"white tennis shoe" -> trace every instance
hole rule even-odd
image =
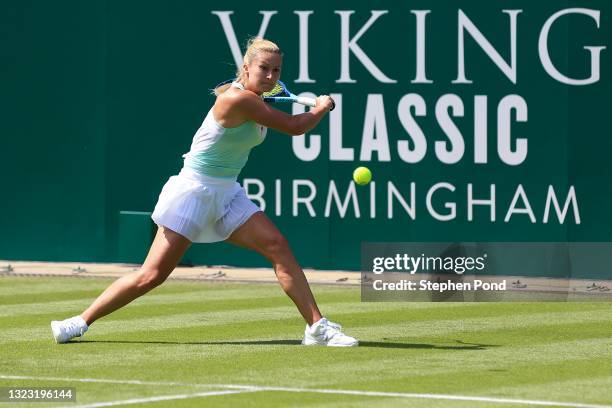
[[[51,321],[51,327],[54,339],[58,343],[66,343],[71,339],[75,337],[81,337],[88,330],[88,326],[84,320],[79,316],[74,316],[74,317],[60,321]]]
[[[341,325],[327,320],[326,318],[322,318],[311,326],[306,325],[305,333],[302,342],[303,345],[321,345],[333,347],[350,347],[358,345],[358,340],[343,333]]]

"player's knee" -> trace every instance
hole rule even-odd
[[[145,292],[151,290],[156,287],[160,285],[165,281],[167,276],[161,270],[156,269],[149,270],[143,271],[139,274],[138,281],[138,287]]]
[[[280,233],[275,233],[268,236],[263,244],[263,248],[262,249],[265,256],[269,259],[273,261],[277,261],[285,257],[290,254],[290,250],[288,242],[284,236]]]

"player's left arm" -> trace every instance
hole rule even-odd
[[[252,120],[264,126],[292,135],[300,135],[305,133],[315,127],[330,109],[332,105],[332,99],[328,96],[321,96],[317,98],[317,106],[313,107],[307,112],[295,115],[290,115],[272,107],[255,94],[248,92],[243,92],[235,97],[233,109],[247,120]]]

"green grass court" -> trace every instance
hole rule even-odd
[[[69,317],[83,310],[109,283],[111,279],[1,276],[0,281],[0,387],[75,387],[78,401],[59,403],[38,402],[26,404],[0,403],[0,406],[58,407],[146,406],[199,407],[235,406],[392,407],[426,407],[612,406],[612,303],[361,303],[358,287],[312,286],[323,313],[361,341],[361,347],[344,349],[299,346],[304,327],[296,309],[276,284],[231,284],[170,281],[124,309],[95,323],[81,341],[59,346],[52,341],[49,320]]]

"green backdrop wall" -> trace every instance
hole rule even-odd
[[[303,266],[327,269],[358,269],[361,241],[612,241],[612,139],[610,129],[610,6],[608,1],[507,1],[503,3],[472,1],[356,1],[268,2],[226,1],[213,6],[203,1],[131,1],[59,2],[9,0],[0,3],[0,45],[2,52],[0,144],[0,258],[28,260],[119,261],[119,211],[151,211],[166,179],[179,171],[194,134],[214,100],[208,89],[235,72],[232,37],[242,46],[266,24],[265,36],[277,42],[285,53],[282,77],[294,92],[332,93],[339,107],[303,140],[269,131],[266,142],[255,149],[241,177],[257,203],[265,202],[266,212],[287,236]],[[193,246],[183,262],[198,264],[267,265],[260,256],[223,244]],[[351,183],[351,171],[361,164],[373,169],[375,183],[362,188]],[[470,205],[470,197],[491,200],[487,205]],[[288,113],[300,107],[284,106]]]

